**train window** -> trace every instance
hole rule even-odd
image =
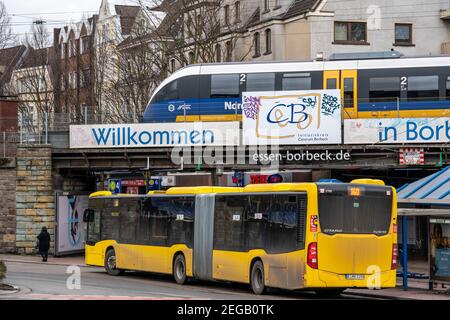
[[[282,90],[287,90],[285,91],[294,90],[311,90],[311,74],[309,73],[284,73],[282,76]]]
[[[448,78],[447,76],[446,85],[446,99],[449,99],[450,97],[450,75]]]
[[[249,91],[271,91],[275,90],[275,73],[256,73],[252,74],[247,74],[247,85],[246,90]]]
[[[220,74],[218,75],[211,75],[211,98],[218,97],[239,97],[239,74]]]
[[[420,76],[408,77],[408,92],[407,94],[408,100],[414,101],[421,100],[426,100],[431,98],[435,99],[439,97],[439,76],[435,75],[436,76]]]
[[[194,99],[198,98],[198,94],[199,88],[198,84],[199,80],[199,76],[195,75],[193,76],[187,76],[180,79],[178,81],[179,96],[178,99]]]
[[[370,90],[369,94],[370,102],[383,102],[396,101],[400,96],[400,77],[380,77],[378,78],[370,78]]]
[[[166,86],[165,99],[168,100],[178,99],[178,81],[176,80],[174,81],[173,81]]]
[[[354,105],[354,79],[352,78],[344,78],[344,107],[353,107]]]
[[[152,103],[158,103],[162,102],[166,100],[171,100],[178,99],[178,89],[177,91],[178,85],[178,80],[174,80],[162,88],[156,95]]]
[[[335,78],[330,78],[326,80],[326,85],[327,89],[337,89],[337,79]]]

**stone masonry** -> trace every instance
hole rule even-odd
[[[17,147],[17,172],[16,195],[16,252],[20,254],[29,254],[33,253],[36,242],[36,237],[43,226],[47,227],[52,239],[50,252],[54,252],[55,222],[55,197],[52,182],[52,173],[51,150],[51,146],[33,146],[27,145]]]
[[[0,158],[0,233],[0,253],[15,253],[16,229],[16,203],[15,199],[16,185],[16,169],[15,158]]]

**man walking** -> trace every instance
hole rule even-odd
[[[50,235],[47,231],[47,228],[44,226],[41,231],[39,235],[37,237],[39,243],[38,246],[39,252],[42,257],[42,262],[46,262],[48,258],[48,253],[50,246]]]

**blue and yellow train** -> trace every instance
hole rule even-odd
[[[144,113],[144,122],[182,122],[205,121],[241,121],[241,96],[243,92],[264,91],[316,90],[327,89],[341,89],[344,119],[365,118],[395,118],[436,117],[448,116],[450,112],[450,56],[445,56],[434,57],[374,59],[301,62],[278,62],[207,64],[191,65],[172,74],[156,89]]]

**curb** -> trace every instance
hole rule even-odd
[[[52,265],[69,266],[76,265],[74,266],[85,267],[90,267],[90,266],[83,264],[76,263],[74,264],[67,263],[49,262],[32,261],[24,260],[11,259],[5,258],[7,259],[1,259],[6,262],[25,263],[37,264],[48,265]]]
[[[359,296],[363,297],[372,298],[381,298],[393,300],[416,300],[416,299],[405,297],[401,297],[393,295],[383,295],[381,294],[361,292],[362,293],[354,292],[347,292],[345,291],[341,294],[346,295]]]

